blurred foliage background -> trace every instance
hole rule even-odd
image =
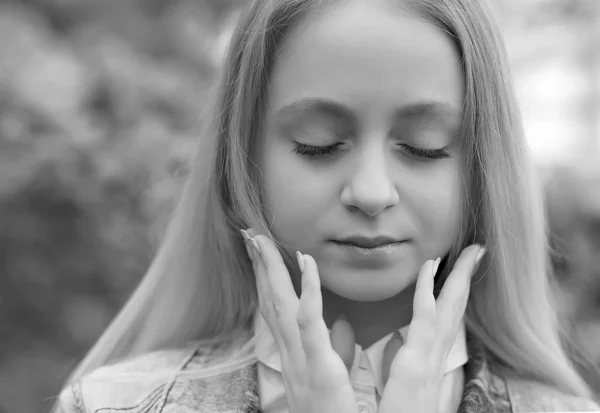
[[[148,266],[166,218],[180,189],[194,148],[206,94],[219,66],[238,11],[247,0],[0,0],[0,413],[47,412],[67,375],[122,305]],[[600,0],[496,0],[495,4],[504,30],[529,141],[547,186],[556,270],[556,295],[571,339],[580,350],[574,357],[600,397],[600,108]],[[596,365],[584,365],[584,358],[594,360]]]

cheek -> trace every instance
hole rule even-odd
[[[427,185],[422,185],[419,189],[415,188],[414,207],[419,234],[426,250],[434,251],[439,254],[445,254],[451,246],[459,228],[463,190],[456,165],[452,165],[452,167],[437,174],[434,179],[430,179]]]
[[[325,215],[335,193],[333,182],[329,182],[325,176],[318,175],[302,165],[302,161],[297,159],[292,155],[278,153],[280,154],[266,158],[263,167],[263,177],[265,185],[265,200],[267,215],[273,232],[281,241],[297,249],[306,249],[316,234],[316,228],[319,224],[319,220]]]

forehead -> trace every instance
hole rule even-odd
[[[391,0],[373,0],[365,1],[349,0],[336,3],[325,10],[306,17],[291,30],[280,49],[269,84],[269,114],[274,114],[284,106],[306,99],[320,99],[342,103],[360,113],[392,113],[406,105],[439,102],[457,110],[461,110],[463,98],[463,78],[458,54],[449,36],[432,24],[389,5]]]

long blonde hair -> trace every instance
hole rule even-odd
[[[250,328],[256,309],[256,292],[252,272],[238,229],[252,227],[270,235],[262,202],[260,170],[254,161],[257,149],[254,143],[261,132],[264,110],[267,103],[269,74],[284,36],[298,19],[335,0],[255,0],[235,30],[216,89],[214,112],[201,139],[192,170],[164,240],[146,275],[123,308],[72,374],[71,380],[77,379],[95,368],[120,358],[201,339],[223,339]],[[563,349],[561,333],[549,290],[550,271],[542,194],[530,161],[518,111],[510,84],[504,46],[484,1],[462,0],[402,0],[419,16],[436,25],[453,39],[461,55],[466,90],[463,127],[465,159],[463,174],[466,196],[462,220],[463,234],[456,242],[449,255],[451,263],[469,237],[486,244],[489,252],[473,284],[466,318],[469,331],[482,341],[494,358],[510,372],[551,384],[568,393],[589,397],[591,392],[573,367]]]

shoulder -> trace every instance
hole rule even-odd
[[[509,398],[512,406],[515,413],[522,412],[600,412],[600,406],[593,401],[580,397],[564,393],[554,387],[532,380],[517,378],[505,378]]]
[[[209,382],[218,388],[223,371],[219,371],[219,366],[228,359],[234,349],[239,347],[239,342],[229,341],[217,342],[193,342],[181,347],[151,352],[128,358],[112,364],[98,368],[77,381],[70,384],[59,394],[54,413],[85,413],[108,409],[134,412],[149,411],[166,412],[165,408],[174,398],[178,398],[188,390],[190,382],[205,388]]]

